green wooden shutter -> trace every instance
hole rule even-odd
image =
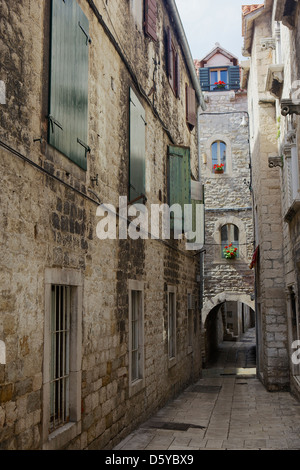
[[[51,48],[50,63],[50,92],[49,115],[49,143],[83,169],[87,170],[88,132],[88,68],[89,46],[89,23],[86,17],[75,0],[52,0]]]
[[[200,182],[196,181],[191,181],[191,193],[192,215],[192,232],[201,231],[201,240],[200,244],[203,245],[205,240],[205,230],[204,213],[205,215],[204,208],[204,186]],[[198,204],[202,205],[201,210],[202,217],[200,221],[198,219],[198,225],[197,227],[196,211],[196,207]],[[200,233],[197,233],[198,238]],[[201,227],[198,226],[200,222]]]
[[[202,91],[209,91],[210,89],[210,83],[209,72],[209,68],[200,68],[199,70],[200,80],[200,84]]]
[[[171,214],[170,227],[179,231],[183,231],[184,211],[184,204],[191,204],[191,178],[190,159],[190,149],[185,147],[181,147],[169,146],[168,151],[168,167],[168,202],[170,207],[174,204],[180,204],[182,211],[182,218],[178,219],[175,214]]]
[[[129,201],[133,201],[141,195],[145,196],[145,137],[146,131],[145,110],[132,89],[130,89],[130,156],[129,171],[130,175],[129,182]]]
[[[229,87],[230,89],[239,90],[240,88],[240,67],[238,66],[230,66],[232,67],[228,67],[228,77]]]

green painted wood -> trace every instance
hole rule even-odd
[[[209,91],[210,89],[210,81],[209,72],[209,68],[200,68],[199,71],[200,80],[200,84],[202,91]]]
[[[87,145],[88,141],[88,75],[89,43],[85,33],[89,34],[89,24],[88,20],[75,0],[52,0],[51,37],[50,76],[50,91],[49,114],[56,121],[49,121],[49,143],[83,169],[87,170],[87,149],[78,142],[78,140]]]
[[[240,70],[239,66],[230,66],[232,67],[228,67],[228,76],[229,88],[231,89],[238,90],[240,87]]]
[[[168,186],[169,204],[170,208],[174,204],[180,204],[182,211],[182,216],[181,218],[175,214],[171,214],[171,229],[181,231],[183,230],[184,204],[190,204],[191,200],[191,180],[190,157],[190,149],[185,147],[169,146],[168,151],[169,168],[168,175]]]
[[[140,196],[145,194],[145,146],[146,128],[145,111],[142,105],[132,89],[130,89],[130,153],[129,172],[130,176],[129,181],[129,201],[133,201]],[[142,200],[137,202],[142,204]]]

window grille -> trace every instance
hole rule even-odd
[[[176,320],[175,313],[176,315],[175,306],[175,293],[173,292],[169,292],[168,295],[168,314],[169,320],[168,318],[169,328],[169,358],[171,358],[175,357],[176,351]]]
[[[132,360],[131,377],[131,381],[137,380],[141,377],[139,364],[140,360],[140,340],[141,334],[140,330],[141,318],[141,299],[142,291],[131,291],[132,299],[132,314],[131,318],[132,338],[132,345],[131,350]]]
[[[50,432],[56,429],[69,421],[69,399],[70,363],[70,321],[71,299],[71,286],[53,285],[51,292],[51,369],[50,392]]]

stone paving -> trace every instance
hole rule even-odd
[[[220,347],[218,359],[203,371],[202,377],[197,383],[190,386],[179,396],[170,402],[119,444],[114,450],[222,450],[300,450],[300,403],[289,392],[268,392],[256,376],[254,350],[254,334],[252,329],[238,342],[224,342]]]

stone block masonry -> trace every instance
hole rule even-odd
[[[197,126],[189,128],[186,121],[185,83],[193,88],[193,71],[188,68],[177,30],[170,17],[170,2],[157,1],[157,23],[158,41],[154,42],[146,35],[132,3],[119,0],[110,4],[80,0],[65,2],[80,8],[89,23],[88,67],[88,146],[86,171],[48,142],[49,123],[48,118],[51,22],[51,1],[39,2],[28,0],[13,3],[4,0],[0,6],[2,36],[0,81],[6,84],[6,105],[0,104],[0,138],[1,193],[0,226],[1,238],[0,340],[5,343],[6,361],[0,367],[0,448],[4,450],[57,449],[110,449],[161,406],[201,375],[201,330],[199,310],[199,258],[186,251],[182,241],[163,242],[154,240],[99,240],[96,235],[96,209],[101,202],[117,205],[120,196],[128,196],[130,155],[129,125],[130,117],[129,89],[133,89],[145,113],[145,193],[148,205],[168,201],[168,145],[189,146],[193,174],[198,176]],[[70,415],[57,427],[59,403],[53,404],[54,387],[51,383],[50,363],[59,369],[55,357],[53,321],[57,321],[62,311],[70,316],[67,331],[70,346],[69,391]],[[165,40],[169,26],[180,63],[180,94],[176,97],[167,75]],[[129,305],[133,298],[143,299],[139,306],[139,367],[137,381],[134,375],[131,333],[136,313]],[[174,338],[176,342],[175,356],[169,361],[169,316],[167,292],[170,287],[175,294]],[[190,292],[196,300],[193,316],[193,336],[191,345],[188,325],[187,296]],[[131,297],[130,285],[134,285],[142,297]],[[60,298],[55,296],[54,286],[65,288]]]

